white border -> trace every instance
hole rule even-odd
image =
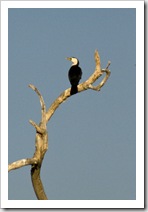
[[[1,207],[4,208],[144,208],[144,1],[2,1],[1,4],[1,68],[1,116],[2,120],[1,131],[1,162],[2,160],[1,167]],[[59,200],[37,201],[36,202],[29,200],[8,200],[8,174],[7,172],[8,156],[8,92],[8,8],[136,8],[136,70],[137,68],[136,75],[136,200]]]
[[[142,4],[144,8],[144,1],[140,0],[141,1],[4,1],[0,2],[2,3],[3,10],[4,8],[136,8],[141,7]]]

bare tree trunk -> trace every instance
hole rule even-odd
[[[33,157],[31,158],[22,159],[14,162],[8,165],[8,171],[10,171],[27,165],[31,165],[31,177],[34,190],[38,200],[47,200],[47,197],[44,190],[42,182],[40,178],[40,174],[42,162],[45,154],[48,149],[48,139],[47,124],[50,119],[56,110],[65,100],[71,96],[70,93],[70,88],[67,89],[63,92],[60,95],[51,105],[47,111],[46,110],[46,106],[44,102],[43,98],[39,91],[34,85],[30,84],[29,87],[35,91],[39,98],[41,106],[41,120],[39,125],[38,125],[33,121],[31,120],[29,121],[36,130],[35,149],[35,151]],[[100,91],[101,87],[105,84],[110,75],[110,70],[108,70],[110,63],[109,61],[105,69],[101,69],[100,58],[100,57],[97,50],[95,52],[95,59],[96,67],[94,73],[84,82],[78,85],[78,92],[81,92],[90,89],[98,91]],[[102,81],[96,86],[93,86],[93,83],[104,73],[106,74]]]

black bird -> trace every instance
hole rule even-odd
[[[72,63],[72,65],[70,69],[69,68],[68,77],[71,84],[71,89],[70,94],[72,95],[78,93],[78,90],[77,85],[78,85],[80,80],[82,76],[82,71],[80,67],[79,66],[79,60],[77,58],[73,57],[67,57],[66,59],[71,61]]]

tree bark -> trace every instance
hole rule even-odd
[[[35,91],[39,98],[41,107],[41,120],[38,126],[35,122],[31,120],[29,121],[31,125],[35,128],[36,132],[35,147],[35,151],[33,157],[31,158],[22,159],[14,162],[8,165],[8,171],[10,171],[27,165],[31,165],[31,177],[34,190],[38,200],[47,200],[47,196],[46,196],[40,176],[41,167],[45,154],[48,149],[48,139],[47,124],[50,119],[53,115],[57,108],[65,101],[70,97],[71,97],[70,92],[70,88],[67,89],[63,92],[60,95],[51,105],[47,111],[46,110],[46,106],[43,98],[39,91],[34,85],[30,84],[29,87]],[[96,91],[100,91],[102,86],[105,84],[110,75],[110,70],[108,69],[110,64],[110,60],[108,63],[106,68],[101,70],[101,66],[100,57],[97,50],[96,49],[94,57],[96,65],[94,73],[84,82],[78,85],[78,93],[79,93],[88,89],[91,89]],[[104,74],[105,73],[106,74],[102,81],[96,86],[93,86],[93,84],[98,78]]]

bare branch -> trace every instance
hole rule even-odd
[[[37,199],[42,200],[46,200],[48,199],[45,193],[44,188],[42,182],[40,178],[40,168],[42,167],[34,166],[33,166],[31,170],[31,177],[34,190],[37,197]]]
[[[44,100],[38,89],[33,85],[31,84],[29,84],[29,87],[33,89],[37,94],[39,96],[41,107],[42,118],[41,122],[45,122],[46,116],[46,106],[44,102]]]
[[[108,70],[107,70],[110,64],[110,62],[108,62],[106,69],[101,69],[101,65],[100,58],[98,51],[96,49],[94,56],[95,61],[96,65],[94,73],[84,82],[78,85],[78,92],[81,92],[88,89],[99,90],[105,83],[110,75],[110,71]],[[47,111],[46,116],[46,122],[48,122],[54,113],[55,111],[60,105],[62,103],[69,97],[70,97],[70,88],[61,93],[60,95],[51,105]],[[105,72],[106,72],[106,76],[105,77],[99,85],[95,87],[95,86],[91,85]]]
[[[29,121],[32,126],[34,126],[34,127],[38,133],[43,134],[45,131],[46,130],[37,125],[34,121],[30,120]]]
[[[110,75],[110,70],[103,70],[102,68],[102,73],[106,73],[106,75],[103,79],[99,84],[100,85],[94,86],[91,84],[90,83],[89,88],[93,90],[100,91],[102,86],[105,84]]]
[[[22,159],[14,162],[8,165],[8,171],[9,171],[20,168],[24,166],[31,165],[33,165],[37,164],[37,160],[34,158],[28,158],[26,159]]]
[[[22,167],[27,165],[31,165],[31,177],[34,190],[36,195],[39,200],[47,200],[47,197],[44,190],[42,182],[40,178],[40,173],[42,162],[44,158],[44,156],[48,148],[48,139],[47,124],[50,119],[56,110],[67,98],[71,96],[70,93],[70,88],[67,89],[63,92],[60,95],[51,105],[48,110],[47,112],[43,97],[39,91],[34,85],[30,84],[29,87],[34,90],[37,94],[39,98],[41,106],[41,121],[38,126],[38,124],[31,120],[29,121],[32,126],[36,129],[35,150],[34,154],[32,158],[23,159],[12,163],[8,165],[8,171]],[[110,75],[110,71],[108,69],[110,62],[108,62],[106,69],[101,69],[101,66],[100,57],[97,50],[96,49],[94,56],[95,61],[96,65],[94,73],[84,82],[78,85],[78,92],[81,92],[88,89],[97,90],[99,91],[101,88],[106,82]],[[107,74],[98,86],[93,86],[93,84],[103,73]]]
[[[29,83],[29,87],[33,89],[37,94],[39,96],[41,107],[44,112],[46,111],[46,107],[42,96],[39,91],[34,85],[30,84]]]
[[[32,166],[31,171],[31,177],[34,190],[36,195],[39,200],[47,200],[47,197],[44,190],[42,182],[40,178],[40,171],[42,162],[45,154],[48,148],[48,138],[46,120],[46,107],[42,96],[38,89],[33,85],[31,84],[28,86],[31,88],[36,92],[39,97],[40,102],[41,106],[41,113],[42,115],[40,124],[38,126],[34,121],[30,120],[29,122],[35,127],[36,131],[36,136],[35,145],[36,147],[35,152],[33,158],[37,158],[38,162],[37,164]]]

